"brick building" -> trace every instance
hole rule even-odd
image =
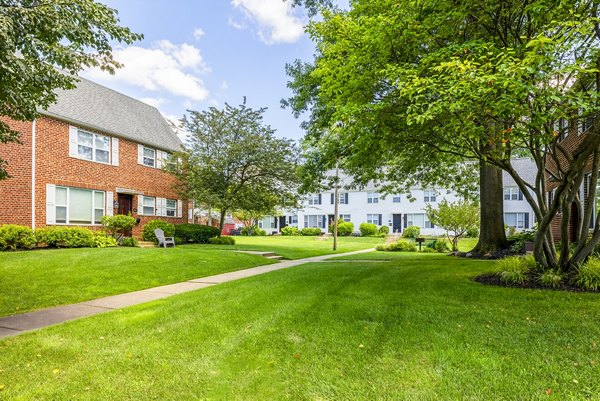
[[[21,144],[0,144],[0,152],[8,164],[9,179],[0,182],[0,224],[22,224],[33,228],[55,225],[98,227],[102,215],[125,214],[130,213],[140,221],[133,230],[133,235],[138,237],[145,222],[157,218],[174,223],[187,222],[188,203],[179,199],[173,188],[175,178],[161,169],[170,153],[181,149],[181,141],[156,108],[82,78],[74,90],[58,91],[58,101],[46,110],[40,110],[40,117],[32,122],[18,122],[3,120],[21,133]]]
[[[558,134],[560,144],[565,147],[567,151],[572,153],[581,146],[585,137],[592,126],[593,118],[589,117],[576,120],[561,119],[555,123],[555,130]],[[592,169],[592,157],[590,157],[585,168],[585,177],[580,187],[578,198],[571,204],[570,209],[569,235],[572,242],[575,239],[576,233],[580,228],[580,220],[583,216],[583,208],[589,203],[588,195],[590,191],[590,177]],[[560,228],[563,216],[559,213],[552,221],[551,225],[553,236],[556,241],[560,240],[561,236],[561,232]],[[552,179],[551,175],[548,175],[547,183],[548,195],[548,202],[551,203],[558,183]],[[548,170],[552,172],[557,172],[557,167],[556,163],[552,158],[548,157],[546,162]],[[567,166],[568,161],[557,151],[557,157],[561,165]],[[591,229],[596,222],[593,217],[589,224]]]

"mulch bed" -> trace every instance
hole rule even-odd
[[[529,289],[537,289],[561,291],[566,291],[584,293],[582,292],[596,293],[600,293],[600,290],[587,290],[574,286],[566,284],[562,284],[556,288],[546,287],[544,286],[532,276],[530,279],[523,284],[509,284],[502,281],[497,273],[485,273],[474,278],[475,281],[482,284],[506,287]]]

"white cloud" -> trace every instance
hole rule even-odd
[[[145,48],[137,46],[131,46],[114,50],[113,54],[116,60],[122,63],[124,67],[116,71],[115,75],[111,76],[97,69],[89,70],[87,75],[94,80],[107,81],[116,81],[139,87],[149,91],[164,92],[195,101],[201,101],[206,99],[209,93],[203,81],[198,77],[196,73],[206,73],[211,70],[204,61],[198,48],[185,43],[178,45],[174,44],[167,40],[162,40],[153,44],[152,48]]]
[[[300,39],[304,32],[304,21],[296,15],[290,1],[274,0],[232,0],[231,3],[235,8],[241,10],[247,18],[257,23],[259,27],[258,34],[262,41],[268,44],[277,43],[293,43]],[[231,18],[229,24],[232,25]]]
[[[194,28],[193,35],[196,40],[197,40],[201,39],[205,34],[204,30],[201,28],[196,28],[195,30]]]
[[[229,87],[227,81],[223,81],[221,85],[221,89],[223,90],[227,90]]]
[[[246,28],[246,25],[242,23],[236,21],[231,17],[229,17],[228,21],[228,25],[238,30],[242,30]]]

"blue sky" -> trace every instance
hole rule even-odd
[[[234,105],[240,104],[246,95],[248,105],[255,108],[266,107],[265,122],[277,130],[277,136],[300,139],[304,132],[299,128],[300,120],[293,119],[290,110],[280,108],[280,100],[292,94],[286,87],[285,64],[297,58],[308,60],[312,59],[313,45],[303,30],[306,19],[302,9],[294,9],[281,0],[233,0],[229,1],[199,0],[102,0],[102,2],[117,10],[122,24],[145,36],[144,40],[128,46],[116,46],[114,52],[115,58],[126,65],[113,76],[97,70],[84,72],[84,76],[118,91],[156,106],[169,119],[180,119],[187,109],[202,110],[211,106],[222,107],[225,102]]]

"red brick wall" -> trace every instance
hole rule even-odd
[[[72,187],[93,189],[113,192],[116,201],[116,187],[125,188],[141,192],[147,196],[178,199],[177,193],[173,189],[175,178],[162,170],[137,164],[138,144],[119,137],[119,166],[108,165],[69,157],[69,124],[46,117],[41,117],[37,120],[36,139],[36,227],[46,226],[46,183]],[[150,216],[139,216],[134,212],[133,217],[140,217],[141,221],[133,230],[133,236],[140,236],[142,226],[149,220],[160,219],[174,223],[182,223],[187,221],[187,203],[183,202],[182,218],[173,218]],[[15,182],[19,180],[31,180],[31,158],[28,164],[26,163],[17,171],[15,162]],[[28,213],[26,219],[9,218],[11,214],[6,214],[7,222],[30,225],[32,216]],[[30,209],[31,200],[15,196],[12,208],[16,206],[20,211],[22,202]],[[16,193],[15,186],[8,182],[0,182],[1,193]],[[137,209],[137,196],[133,196],[133,208]],[[4,153],[1,147],[0,152]]]
[[[580,146],[585,136],[584,134],[579,134],[579,125],[577,121],[571,121],[569,127],[569,135],[560,143],[571,153],[574,151]],[[555,240],[560,240],[561,236],[560,227],[562,219],[561,214],[558,214],[552,221],[551,226],[552,232]],[[556,171],[556,164],[552,158],[548,157],[547,160],[547,168],[551,171]],[[548,178],[547,185],[548,190],[551,191],[559,185]],[[585,168],[586,173],[591,172],[593,159],[591,156]],[[566,168],[567,162],[559,151],[559,163]],[[584,203],[587,204],[588,189],[584,186]],[[569,233],[573,228],[574,222],[572,220],[569,225]]]
[[[31,226],[31,159],[32,155],[31,142],[31,136],[32,122],[14,122],[0,117],[3,122],[9,123],[11,127],[21,133],[20,140],[22,144],[14,143],[0,143],[0,158],[8,162],[7,170],[11,177],[5,180],[0,181],[0,224],[17,224]]]

